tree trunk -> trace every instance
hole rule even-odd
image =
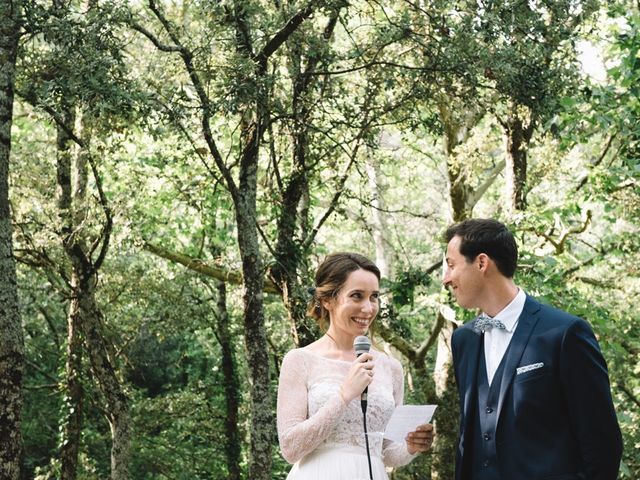
[[[20,34],[19,15],[20,1],[0,0],[0,280],[0,452],[0,479],[19,480],[21,472],[22,442],[21,420],[22,400],[22,386],[24,367],[24,343],[18,299],[15,257],[13,253],[11,218],[9,203],[9,164],[11,145],[11,132],[14,96],[15,68],[18,42]]]
[[[269,480],[271,476],[272,456],[272,441],[275,436],[275,420],[273,416],[273,409],[269,367],[268,346],[264,321],[263,297],[264,273],[258,239],[256,202],[257,184],[258,150],[261,129],[265,118],[258,113],[255,122],[248,123],[243,130],[243,142],[244,148],[242,156],[239,188],[234,199],[236,215],[238,242],[242,263],[244,292],[243,294],[245,342],[251,387],[251,453],[248,477],[254,480]],[[258,105],[257,112],[262,111]]]
[[[451,339],[454,329],[452,323],[442,318],[438,318],[443,325],[439,335],[435,368],[434,369],[435,391],[438,405],[446,406],[437,413],[437,436],[433,449],[432,480],[449,480],[454,478],[455,460],[459,428],[458,424],[459,420],[458,395],[452,368]]]
[[[376,159],[372,158],[373,152],[370,150],[366,160],[365,167],[367,175],[371,198],[371,228],[376,250],[376,264],[380,270],[382,278],[391,278],[393,261],[393,253],[391,249],[387,247],[389,243],[386,238],[387,226],[386,214],[384,211],[384,188],[379,171],[379,166]]]
[[[114,367],[115,361],[109,351],[109,345],[105,339],[102,315],[95,300],[95,289],[97,279],[95,275],[87,276],[83,274],[80,289],[76,292],[82,313],[83,334],[90,361],[92,372],[107,403],[107,411],[106,415],[110,425],[112,442],[111,453],[111,480],[129,480],[129,458],[131,438],[131,422],[129,410],[129,400],[116,374]]]
[[[282,296],[289,318],[294,341],[299,346],[304,346],[318,339],[318,327],[308,319],[306,313],[307,295],[304,286],[300,284],[300,274],[306,254],[302,251],[300,237],[297,232],[300,204],[308,187],[304,162],[308,141],[306,133],[299,132],[299,136],[294,139],[294,171],[286,188],[283,195],[277,230],[278,234],[275,252],[275,261],[270,273],[273,280],[280,288]]]
[[[438,101],[440,116],[444,129],[444,150],[447,160],[447,169],[449,185],[450,209],[453,221],[458,222],[471,216],[474,204],[470,202],[470,196],[471,190],[468,184],[470,173],[464,159],[457,152],[457,147],[468,140],[473,129],[482,117],[481,109],[452,104],[452,99],[446,97]]]
[[[222,370],[224,378],[224,386],[226,402],[225,435],[225,450],[228,471],[227,476],[228,480],[240,480],[241,476],[240,462],[241,442],[238,425],[238,415],[240,399],[238,374],[232,336],[229,329],[229,318],[226,303],[226,286],[224,282],[216,281],[217,297],[216,311],[217,315],[216,336],[220,344],[222,352]]]
[[[63,248],[72,266],[72,301],[70,307],[69,322],[77,331],[74,335],[81,334],[89,357],[92,373],[107,404],[106,415],[110,425],[112,441],[111,456],[111,480],[129,480],[130,420],[128,399],[115,372],[115,361],[109,350],[110,346],[105,339],[102,315],[96,300],[97,274],[99,266],[92,261],[86,242],[86,232],[82,228],[86,207],[87,162],[89,153],[83,146],[76,159],[76,179],[75,190],[72,186],[70,138],[66,129],[59,125],[57,142],[58,152],[57,172],[58,192],[58,204]],[[62,455],[67,463],[67,471],[71,478],[75,477],[74,469],[77,465],[77,458],[81,409],[81,400],[76,368],[80,368],[78,352],[69,350],[78,348],[78,338],[70,338],[68,351],[72,356],[68,359],[66,377],[68,381],[67,388],[70,395],[75,395],[76,404],[71,404],[63,431],[70,435],[63,440],[69,445],[63,445]],[[75,117],[71,106],[62,111],[62,120],[68,129],[72,129]],[[109,224],[101,233],[104,253],[111,233]],[[100,184],[98,177],[95,183]]]
[[[61,449],[60,453],[61,471],[61,480],[75,480],[77,476],[78,456],[82,426],[83,408],[83,392],[81,379],[82,349],[82,338],[80,334],[82,314],[78,297],[75,293],[72,294],[67,320],[67,339],[65,371],[64,398],[61,432]],[[57,132],[57,194],[58,215],[60,222],[60,229],[63,242],[70,236],[74,229],[74,224],[72,212],[73,204],[72,179],[72,141],[64,130],[58,125]],[[67,107],[62,114],[63,121],[69,125],[73,125],[75,116],[71,108]],[[77,272],[73,271],[71,277],[72,293],[79,289],[81,280]]]
[[[67,322],[68,327],[66,351],[67,355],[65,373],[65,385],[66,393],[63,407],[65,411],[62,429],[62,437],[60,457],[61,461],[61,480],[75,480],[77,476],[78,456],[82,427],[83,411],[82,362],[82,338],[80,334],[81,313],[78,299],[74,296],[71,302]],[[72,287],[75,291],[79,285],[79,278],[74,273],[71,280]]]
[[[237,239],[242,262],[245,341],[251,385],[251,450],[248,477],[252,480],[267,480],[271,479],[272,451],[272,441],[276,438],[273,399],[270,386],[268,347],[264,322],[263,296],[264,274],[258,239],[256,200],[259,152],[264,130],[269,125],[267,106],[269,98],[268,64],[270,58],[313,12],[313,4],[308,4],[291,17],[283,27],[256,52],[253,46],[246,5],[238,0],[234,1],[227,10],[235,28],[236,53],[246,58],[248,64],[255,66],[251,82],[255,89],[247,89],[250,93],[241,95],[236,100],[245,107],[242,113],[240,146],[242,150],[239,160],[239,185],[235,180],[220,152],[212,134],[210,120],[212,105],[200,74],[194,64],[194,53],[183,45],[177,32],[154,0],[149,0],[149,7],[162,24],[165,30],[177,48],[200,102],[202,133],[215,162],[233,199],[237,228]],[[151,32],[139,27],[133,27],[151,39],[157,47],[160,43]],[[244,82],[247,78],[243,77],[239,80]]]
[[[511,105],[510,108],[510,113],[507,121],[503,124],[505,132],[506,168],[506,205],[509,215],[526,209],[527,169],[527,151],[528,145],[533,135],[534,123],[527,112],[520,112],[525,108]]]
[[[251,386],[251,454],[248,478],[259,480],[267,480],[271,479],[272,451],[272,441],[275,436],[272,399],[270,383],[268,348],[264,323],[263,298],[263,270],[256,229],[255,202],[255,182],[253,192],[249,192],[241,186],[243,201],[237,205],[238,242],[242,259],[244,283],[244,295],[243,293],[245,342]]]
[[[294,37],[289,49],[289,68],[293,79],[292,104],[293,125],[291,131],[293,167],[286,186],[283,191],[277,230],[278,234],[275,252],[275,261],[270,273],[275,283],[280,286],[285,306],[288,313],[295,344],[300,347],[310,344],[318,338],[320,332],[315,322],[307,317],[306,310],[309,296],[301,278],[305,279],[307,253],[303,247],[309,224],[309,210],[308,205],[310,172],[308,162],[310,139],[310,109],[309,105],[313,105],[312,88],[317,82],[318,77],[312,74],[321,58],[317,55],[311,57],[299,44]],[[337,21],[339,8],[330,18],[323,32],[323,42],[331,42]],[[303,34],[297,31],[294,36]],[[306,65],[303,71],[302,65]]]
[[[453,324],[445,318],[438,318],[443,326],[439,333],[436,363],[433,374],[436,387],[437,405],[447,405],[447,408],[440,411],[435,422],[438,433],[434,445],[435,452],[431,479],[436,480],[448,480],[453,478],[457,443],[459,414],[456,407],[458,403],[452,368],[451,337],[454,330]],[[456,148],[468,140],[474,127],[482,117],[481,109],[458,106],[439,101],[441,118],[444,126],[444,139],[451,207],[451,215],[454,222],[458,222],[470,217],[477,200],[471,201],[473,191],[469,185],[470,172],[462,157],[457,153]]]

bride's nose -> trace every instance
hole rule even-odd
[[[375,311],[375,307],[377,306],[374,301],[370,300],[365,300],[363,303],[362,307],[362,311],[367,313],[371,313]]]

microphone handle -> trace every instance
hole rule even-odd
[[[365,414],[367,409],[368,397],[368,385],[363,391],[361,395],[361,407],[363,414]],[[362,351],[359,351],[359,353],[356,349],[356,357],[358,357],[364,353],[366,353]],[[367,352],[370,350],[367,347],[366,352]]]
[[[368,400],[368,385],[363,391],[361,395],[361,407],[363,414],[366,413]]]

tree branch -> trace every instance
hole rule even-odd
[[[401,336],[393,331],[382,322],[377,322],[375,326],[376,331],[384,340],[395,348],[405,356],[409,361],[413,363],[417,356],[416,350],[411,343],[406,340]]]
[[[587,209],[586,218],[583,224],[579,226],[567,229],[557,241],[550,235],[543,232],[539,232],[532,228],[524,229],[526,231],[532,231],[536,235],[542,237],[552,244],[555,249],[555,254],[562,254],[564,251],[566,242],[570,235],[583,233],[591,222],[592,216],[592,211]]]
[[[313,7],[317,2],[310,2],[309,4],[294,15],[281,30],[276,33],[267,43],[260,52],[255,55],[254,59],[259,65],[262,72],[266,71],[266,64],[269,58],[291,35],[313,12]]]
[[[100,268],[106,256],[113,226],[113,219],[111,209],[103,189],[103,184],[92,155],[88,147],[88,142],[77,136],[73,130],[64,120],[61,115],[50,106],[37,103],[37,98],[18,92],[19,95],[34,106],[41,108],[52,117],[57,126],[59,126],[71,140],[77,144],[86,153],[88,162],[91,168],[97,188],[99,201],[105,216],[105,223],[103,224],[102,231],[95,244],[91,249],[91,253],[101,240],[101,248],[96,262],[90,262],[92,271],[95,272]]]
[[[181,264],[189,269],[205,276],[236,285],[242,285],[242,274],[237,271],[232,271],[221,268],[208,265],[202,260],[184,254],[173,252],[145,241],[143,245],[146,250],[160,257],[175,263]],[[264,278],[264,293],[280,294],[274,283],[267,277]]]
[[[192,52],[182,45],[171,24],[157,6],[155,0],[149,0],[149,7],[154,14],[158,19],[173,42],[178,49],[176,51],[180,54],[188,74],[199,98],[202,111],[201,123],[204,136],[208,147],[212,155],[219,170],[225,179],[229,191],[233,198],[237,200],[239,193],[236,183],[230,171],[226,166],[215,141],[214,141],[209,119],[211,112],[211,106],[209,98],[194,65]]]
[[[427,339],[425,339],[416,352],[416,362],[423,363],[425,358],[426,354],[429,350],[436,342],[445,322],[445,318],[440,312],[437,316],[435,324],[433,329],[431,333]]]
[[[467,198],[467,207],[470,212],[476,204],[494,182],[500,173],[504,168],[506,164],[506,160],[503,159],[496,164],[489,173],[486,178],[484,182],[470,194]]]
[[[253,57],[253,50],[249,28],[247,24],[244,10],[242,6],[244,2],[237,0],[235,0],[233,6],[233,19],[236,25],[236,42],[248,57]]]

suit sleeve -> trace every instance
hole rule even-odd
[[[613,480],[617,478],[622,451],[622,439],[612,400],[606,363],[602,355],[597,341],[590,327],[585,321],[578,319],[570,325],[562,339],[560,369],[564,394],[567,399],[571,425],[578,441],[588,480]]]

